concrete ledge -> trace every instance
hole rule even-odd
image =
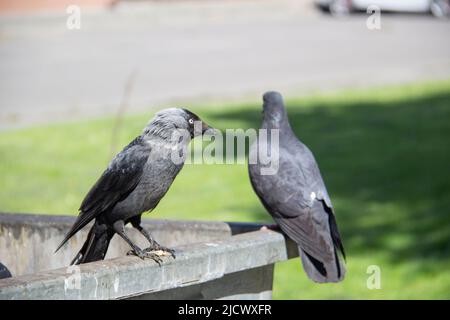
[[[144,260],[131,256],[124,256],[123,250],[120,257],[77,266],[59,268],[48,271],[41,271],[0,280],[0,299],[123,299],[127,298],[142,299],[202,299],[267,299],[271,297],[274,263],[298,256],[298,252],[294,243],[287,241],[282,234],[269,230],[259,231],[261,224],[188,221],[151,221],[145,222],[145,227],[166,239],[180,236],[180,241],[174,247],[177,258],[164,257],[160,266],[152,260]],[[18,250],[9,254],[21,255],[22,251],[19,244],[28,242],[27,237],[39,235],[41,242],[37,244],[32,254],[40,255],[46,244],[54,245],[73,222],[73,218],[66,217],[0,214],[0,247]],[[79,242],[75,241],[76,247],[72,250],[71,245],[66,248],[72,256],[74,250],[78,250]],[[49,261],[55,255],[43,257]],[[11,246],[9,242],[16,242],[17,246]]]
[[[90,224],[79,232],[55,255],[54,251],[74,222],[76,217],[70,216],[0,213],[0,242],[1,262],[5,264],[14,276],[34,273],[44,270],[49,270],[67,266],[85,241]],[[235,223],[200,221],[147,220],[143,219],[143,225],[159,243],[170,247],[227,238],[235,234],[257,230],[262,225],[249,223]],[[130,248],[120,237],[113,237],[105,259],[111,259],[125,255]],[[146,247],[149,243],[134,229],[127,225],[126,232],[139,246]]]
[[[281,234],[271,231],[258,231],[237,235],[225,240],[176,247],[177,259],[166,257],[160,266],[152,260],[142,260],[136,257],[126,257],[80,265],[78,271],[74,273],[74,269],[63,268],[35,274],[0,280],[0,299],[119,299],[207,282],[237,272],[274,264],[279,261],[283,261],[298,254],[293,246],[287,251],[285,239]]]

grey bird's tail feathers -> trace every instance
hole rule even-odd
[[[345,265],[341,258],[345,259],[345,253],[340,236],[337,226],[336,220],[331,210],[327,210],[329,218],[330,233],[333,244],[334,255],[332,260],[327,262],[323,262],[316,259],[305,251],[299,246],[299,254],[301,258],[303,267],[309,278],[314,281],[320,283],[335,282],[339,282],[344,279],[346,271]],[[341,254],[342,258],[338,254],[339,250]]]
[[[309,278],[314,281],[320,283],[335,282],[339,282],[343,280],[345,276],[346,270],[344,262],[346,256],[334,214],[332,210],[322,203],[324,210],[327,212],[328,216],[329,229],[333,247],[333,258],[329,261],[319,261],[299,247],[299,254],[301,258],[303,267]],[[340,256],[338,253],[340,250]]]
[[[339,282],[343,280],[345,276],[346,270],[345,266],[342,262],[337,253],[336,248],[334,250],[334,259],[328,262],[322,262],[316,259],[310,255],[306,252],[299,246],[299,252],[301,259],[303,267],[309,278],[315,282],[321,283],[334,282]]]
[[[86,240],[79,252],[74,258],[71,263],[71,265],[75,265],[101,260],[103,260],[107,252],[110,241],[114,235],[113,231],[108,229],[105,225],[99,225],[96,221],[89,232]]]
[[[322,206],[328,215],[329,233],[330,233],[333,249],[333,258],[325,261],[319,261],[299,247],[299,254],[301,258],[304,269],[310,279],[318,283],[339,282],[343,280],[345,276],[346,270],[344,262],[346,257],[340,234],[338,228],[335,216],[332,209],[322,203]]]

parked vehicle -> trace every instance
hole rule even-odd
[[[315,0],[317,5],[321,8],[328,11],[333,15],[346,15],[354,11],[366,11],[369,6],[378,6],[382,11],[397,12],[420,13],[427,13],[431,12],[436,17],[450,17],[450,0]]]

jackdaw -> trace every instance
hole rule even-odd
[[[289,123],[281,94],[277,92],[266,92],[263,97],[263,118],[261,128],[269,131],[273,129],[278,130],[279,138],[279,153],[269,155],[272,161],[278,161],[278,170],[273,174],[264,174],[263,170],[268,164],[261,161],[260,150],[277,150],[270,145],[277,142],[262,136],[261,132],[249,150],[250,159],[255,159],[254,163],[249,163],[249,174],[252,186],[264,206],[284,233],[290,238],[297,243],[304,270],[310,279],[316,282],[338,282],[344,279],[346,269],[338,254],[339,250],[345,259],[344,249],[338,229],[331,202],[316,161],[312,153],[295,135]]]
[[[150,257],[159,263],[162,259],[154,252],[160,250],[174,256],[174,251],[158,244],[152,237],[141,225],[141,215],[145,212],[153,210],[166,193],[177,175],[183,166],[189,141],[196,136],[204,133],[210,128],[193,113],[185,109],[177,108],[172,108],[159,111],[144,129],[141,135],[137,137],[112,159],[108,167],[88,193],[81,204],[79,216],[70,230],[56,250],[57,251],[76,233],[95,218],[95,222],[88,234],[87,239],[79,252],[70,264],[80,264],[104,259],[111,239],[115,233],[121,236],[131,247],[134,254],[142,258]],[[130,222],[150,243],[150,247],[144,250],[138,247],[125,233],[124,226]]]

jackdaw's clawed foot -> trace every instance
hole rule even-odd
[[[133,255],[137,256],[142,259],[151,259],[155,261],[159,266],[163,262],[161,258],[157,253],[153,252],[148,252],[144,250],[134,251],[136,250],[131,250],[126,254],[129,255]]]
[[[165,256],[169,255],[173,257],[174,259],[176,258],[175,254],[175,250],[157,244],[155,245],[144,249],[144,252],[157,254],[159,256]]]

